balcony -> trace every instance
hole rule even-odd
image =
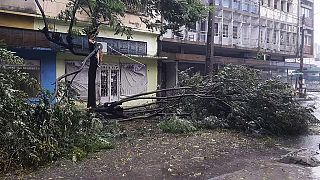
[[[138,3],[137,1],[133,0],[122,0],[122,2],[126,5],[127,9],[127,12],[137,14],[141,14],[145,12],[146,10],[146,4],[144,3]]]
[[[305,45],[304,48],[304,54],[311,55],[313,55],[313,51],[312,46]]]
[[[37,48],[41,48],[54,49],[58,51],[63,51],[63,48],[55,44],[49,42],[46,38],[43,33],[33,30],[29,30],[10,28],[0,28],[0,39],[5,41],[5,42],[9,47],[20,48],[32,49]],[[99,42],[103,42],[108,44],[107,54],[113,54],[118,55],[120,51],[122,54],[138,55],[147,55],[147,43],[145,42],[126,40],[115,39],[98,37],[97,40]],[[76,51],[88,51],[88,44],[87,37],[83,36],[74,37],[73,41]],[[61,38],[65,39],[66,35],[64,33]]]

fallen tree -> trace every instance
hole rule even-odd
[[[206,76],[202,76],[198,74],[191,75],[187,72],[180,72],[180,88],[165,89],[134,95],[115,102],[107,103],[94,109],[97,112],[104,113],[105,117],[122,121],[154,117],[154,116],[173,115],[187,116],[188,119],[199,126],[210,128],[224,128],[233,129],[250,133],[257,133],[277,135],[291,135],[305,133],[308,129],[308,123],[316,118],[312,114],[314,108],[301,106],[295,99],[291,87],[287,84],[283,83],[276,79],[262,80],[258,70],[242,66],[230,66],[220,69],[217,73]],[[125,109],[121,107],[122,104],[129,101],[137,100],[139,99],[153,99],[155,102]]]
[[[180,85],[185,86],[192,87],[194,93],[200,93],[212,98],[196,98],[188,97],[179,99],[172,103],[178,104],[177,112],[187,112],[191,113],[190,119],[194,122],[207,127],[215,128],[219,127],[224,128],[234,129],[247,132],[263,133],[276,135],[295,134],[300,134],[306,132],[308,128],[308,122],[314,119],[312,107],[302,107],[295,99],[291,87],[287,84],[283,83],[276,79],[263,80],[258,70],[242,66],[233,66],[229,65],[219,70],[217,74],[213,74],[203,77],[198,74],[191,76],[186,72],[182,72]]]

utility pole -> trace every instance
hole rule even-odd
[[[298,57],[299,57],[300,48],[299,47],[300,27],[300,11],[301,7],[300,0],[298,0],[297,16],[297,27],[296,34],[297,32],[296,45],[296,55],[295,62],[296,62]]]
[[[299,85],[299,97],[302,98],[304,97],[303,92],[303,57],[304,51],[303,53],[304,49],[304,30],[305,18],[305,14],[303,14],[302,19],[301,32],[302,30],[301,35],[302,37],[301,38],[300,55],[300,68]]]
[[[214,20],[215,14],[213,9],[214,5],[213,4],[213,0],[211,0],[209,1],[209,5],[212,9],[209,12],[208,23],[207,38],[207,42],[206,44],[207,48],[206,55],[205,72],[206,75],[212,72],[213,72],[214,54]]]
[[[260,53],[260,48],[261,44],[260,40],[261,42],[261,11],[260,0],[258,2],[258,16],[259,14],[258,21],[259,25],[258,26],[258,32],[259,30],[258,35],[258,53]]]

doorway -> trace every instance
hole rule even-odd
[[[118,101],[120,97],[120,69],[118,64],[103,64],[105,65],[101,65],[101,77],[100,85],[101,103]]]

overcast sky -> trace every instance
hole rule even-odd
[[[319,44],[320,44],[320,0],[314,0],[315,5],[314,3],[315,13],[316,13],[315,16],[314,26],[315,30],[315,42]]]

